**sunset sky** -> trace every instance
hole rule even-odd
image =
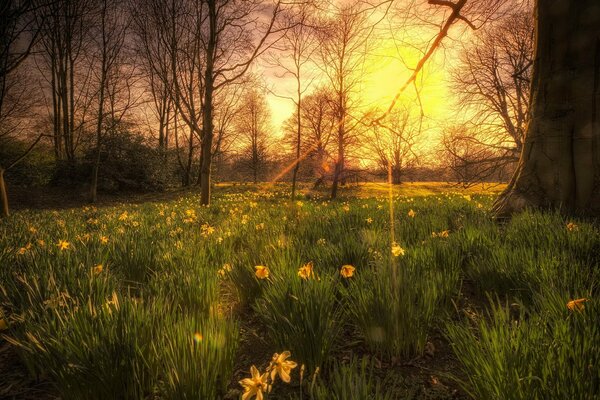
[[[421,57],[421,53],[411,48],[408,43],[403,44],[400,40],[394,41],[390,33],[390,20],[393,24],[394,16],[390,12],[387,20],[380,23],[376,33],[378,37],[374,46],[370,50],[371,55],[365,60],[365,70],[361,89],[362,103],[365,108],[376,106],[387,110],[398,90],[411,74],[410,68],[414,67]],[[452,39],[446,38],[444,45],[429,61],[419,79],[423,108],[428,122],[421,143],[428,142],[425,147],[435,144],[439,129],[439,122],[456,118],[456,111],[449,83],[449,69],[461,43],[456,40],[457,36],[465,36],[463,26],[451,29]],[[292,115],[294,107],[293,102],[278,96],[295,96],[295,81],[292,77],[281,78],[279,71],[260,62],[255,72],[262,75],[267,85],[275,94],[267,95],[271,108],[274,131],[281,133],[282,123]],[[430,27],[426,28],[412,27],[406,36],[416,38],[417,42],[428,41],[438,32]],[[400,100],[417,106],[414,87],[409,87]],[[305,73],[320,74],[316,65]],[[414,42],[413,47],[420,44]]]

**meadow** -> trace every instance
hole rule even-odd
[[[488,213],[497,188],[460,190],[437,185],[407,184],[390,192],[386,185],[359,186],[342,191],[343,198],[333,203],[320,194],[304,192],[295,202],[290,201],[287,185],[218,187],[211,207],[201,207],[194,192],[171,200],[56,210],[21,210],[0,223],[0,347],[15,353],[13,362],[26,372],[30,382],[45,382],[43,398],[80,399],[467,399],[599,399],[600,387],[600,305],[597,299],[600,276],[600,231],[597,224],[546,212],[525,212],[500,225]],[[16,386],[7,379],[0,386],[0,397],[33,398],[43,395],[21,387],[22,397],[15,394]]]

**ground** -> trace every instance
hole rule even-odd
[[[600,386],[599,362],[600,314],[595,300],[600,276],[600,232],[593,222],[565,219],[560,214],[527,212],[500,226],[487,213],[502,185],[482,185],[466,189],[442,183],[364,184],[344,188],[338,201],[328,201],[326,191],[316,192],[303,185],[297,201],[289,201],[289,186],[282,184],[243,185],[230,183],[215,186],[213,205],[201,208],[194,190],[168,192],[158,196],[108,197],[97,208],[82,204],[78,194],[54,203],[50,197],[12,205],[18,210],[0,225],[0,399],[238,398],[244,390],[239,381],[249,377],[253,364],[263,373],[272,367],[272,354],[287,351],[296,364],[288,384],[276,370],[269,399],[369,399],[562,398],[593,399]]]

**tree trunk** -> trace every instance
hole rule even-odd
[[[210,179],[212,155],[213,125],[213,102],[214,80],[214,56],[216,44],[217,28],[217,8],[214,0],[208,1],[209,25],[209,38],[206,50],[205,91],[202,133],[202,157],[200,186],[201,188],[201,205],[210,205]]]
[[[531,94],[531,116],[517,170],[507,188],[496,201],[493,210],[497,217],[503,218],[529,207],[559,209],[564,212],[585,215],[599,215],[600,211],[600,8],[597,0],[536,0],[536,41]]]
[[[401,169],[399,165],[394,165],[392,168],[391,174],[392,182],[390,182],[394,185],[398,185],[402,183],[401,174]]]
[[[6,186],[4,178],[4,174],[5,170],[2,168],[0,168],[0,201],[2,209],[1,217],[8,217],[9,215],[9,206],[7,194],[6,190]]]

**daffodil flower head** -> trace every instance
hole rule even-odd
[[[392,245],[391,250],[393,256],[396,257],[402,256],[405,254],[405,250],[398,244],[394,242]]]
[[[310,262],[299,268],[298,272],[298,276],[303,279],[307,280],[311,278],[312,277],[314,277],[313,264],[314,263]]]
[[[263,393],[268,390],[267,378],[268,380],[268,372],[261,375],[257,368],[254,365],[250,367],[251,377],[239,381],[240,385],[244,388],[244,392],[242,396],[242,400],[248,400],[256,397],[257,400],[263,400]]]
[[[340,270],[340,274],[345,278],[349,278],[353,276],[355,269],[355,267],[351,265],[343,265]]]
[[[258,265],[259,266],[255,266],[255,276],[259,279],[267,279],[269,276],[269,270],[266,266]]]
[[[278,376],[284,383],[289,383],[291,379],[290,374],[290,370],[297,367],[297,363],[288,359],[291,355],[290,351],[285,351],[280,354],[276,353],[273,356],[271,363],[270,373],[271,381],[275,383],[275,378]]]
[[[581,312],[585,309],[584,303],[589,300],[586,298],[582,298],[578,299],[569,301],[566,305],[569,310],[572,311],[576,311]]]

